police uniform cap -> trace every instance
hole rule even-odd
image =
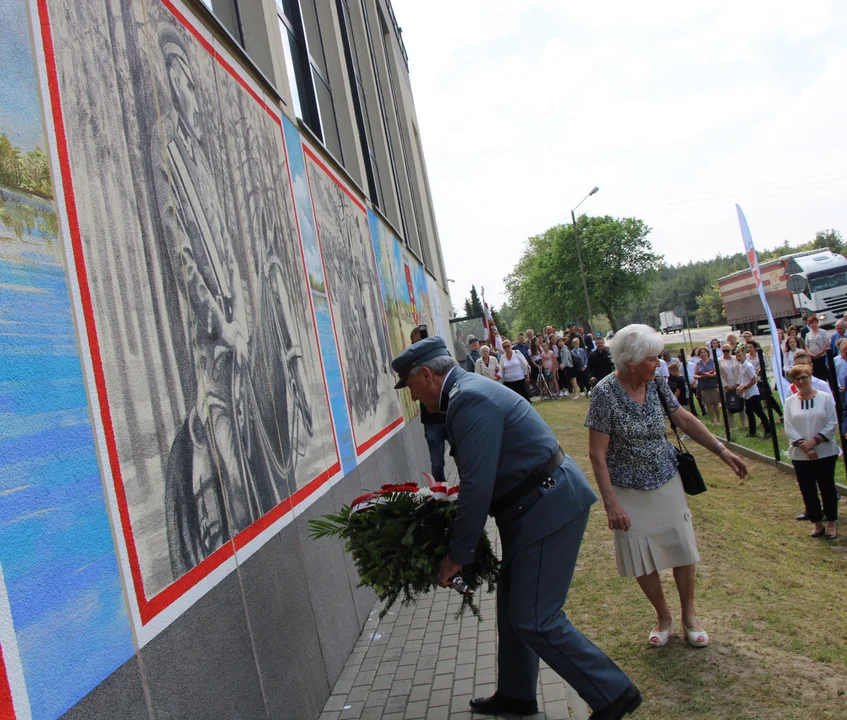
[[[410,371],[421,364],[436,357],[449,355],[444,338],[434,336],[419,341],[411,345],[392,360],[392,367],[399,377],[395,390],[406,386],[406,380]]]
[[[477,338],[473,335],[468,335],[467,338],[467,344],[470,344],[474,342],[479,342],[478,338]]]

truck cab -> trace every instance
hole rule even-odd
[[[785,270],[789,276],[788,285],[799,313],[808,312],[819,317],[821,327],[830,327],[847,312],[847,259],[828,250],[811,254],[801,254],[793,257],[787,262]]]

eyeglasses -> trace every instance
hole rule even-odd
[[[812,377],[809,375],[799,375],[794,378],[795,382],[799,380],[808,380]]]

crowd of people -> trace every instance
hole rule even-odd
[[[724,410],[731,429],[744,427],[741,417],[746,415],[747,437],[768,439],[775,431],[765,410],[771,409],[784,428],[791,444],[788,455],[794,465],[805,508],[796,518],[813,523],[812,537],[836,538],[837,500],[834,472],[838,452],[836,402],[847,410],[847,312],[830,333],[820,327],[819,318],[806,313],[801,326],[778,330],[778,349],[772,354],[769,371],[761,366],[760,345],[750,332],[728,334],[723,340],[712,338],[706,346],[695,347],[688,359],[682,351],[676,358],[657,340],[656,374],[664,380],[668,393],[679,406],[687,410],[696,401],[704,425],[722,426]],[[561,331],[551,324],[537,334],[531,328],[518,334],[514,343],[492,330],[490,344],[469,335],[465,369],[501,383],[529,401],[570,396],[574,400],[590,396],[602,379],[615,375],[615,358],[622,356],[624,339],[619,336],[612,351],[603,336],[595,335],[573,322]],[[838,392],[830,385],[827,350],[832,350]],[[787,401],[784,410],[778,398],[780,388]],[[847,419],[841,433],[847,434]]]
[[[492,327],[489,341],[482,342],[471,334],[465,340],[468,349],[465,359],[465,369],[502,383],[530,401],[549,398],[571,397],[574,401],[591,394],[591,387],[615,370],[612,357],[604,337],[594,335],[575,323],[570,323],[564,330],[558,331],[555,325],[546,326],[538,336],[532,328],[517,334],[515,341],[501,337],[496,328]]]

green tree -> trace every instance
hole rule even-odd
[[[16,188],[45,197],[52,198],[53,194],[48,157],[40,147],[36,147],[25,154],[17,147],[13,145],[6,134],[2,133],[0,137],[0,184]]]
[[[472,285],[469,298],[465,299],[464,306],[465,316],[477,316],[483,314],[483,306],[474,284]]]
[[[617,330],[623,317],[647,295],[653,275],[658,270],[661,256],[654,254],[648,238],[651,229],[641,220],[634,218],[593,217],[583,216],[578,219],[579,240],[588,291],[594,312],[605,314],[612,328]],[[576,251],[574,228],[569,224],[556,226],[528,240],[526,249],[514,270],[505,278],[506,288],[520,326],[542,326],[552,322],[560,326],[577,317],[587,320],[587,311]]]
[[[696,320],[704,326],[726,324],[726,319],[725,312],[717,281],[711,285],[700,295],[696,299]]]
[[[507,306],[502,306],[499,311],[492,306],[491,311],[492,319],[499,332],[502,337],[511,339],[512,335],[512,330],[511,325],[504,311]]]
[[[843,236],[838,230],[832,229],[820,230],[816,233],[813,248],[828,248],[835,253],[843,254],[845,249]]]
[[[512,339],[514,333],[518,331],[515,330],[515,311],[509,304],[503,304],[497,309],[492,308],[492,315],[500,333],[503,337]]]

